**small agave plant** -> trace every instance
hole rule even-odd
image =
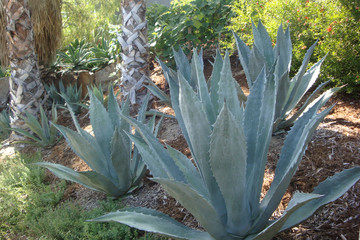
[[[26,138],[28,140],[21,140],[13,142],[15,143],[23,143],[33,145],[39,147],[45,148],[50,147],[56,144],[60,138],[60,135],[55,127],[51,125],[48,119],[42,106],[40,108],[40,122],[36,117],[26,111],[26,116],[19,116],[24,120],[25,126],[29,129],[25,130],[20,128],[12,128],[10,129]],[[56,106],[57,105],[53,104],[51,112],[51,120],[53,123],[57,123],[58,118]]]
[[[252,50],[234,33],[235,37],[240,61],[245,73],[250,91],[260,73],[265,65],[266,74],[273,74],[275,79],[276,87],[276,107],[274,121],[274,132],[288,128],[293,125],[295,121],[307,108],[318,95],[321,90],[326,86],[327,82],[321,84],[305,99],[303,104],[298,106],[301,101],[310,88],[315,84],[320,72],[320,68],[326,57],[326,56],[316,63],[309,69],[307,69],[312,54],[317,43],[316,41],[308,50],[304,58],[301,66],[296,75],[290,79],[290,70],[292,58],[292,46],[289,27],[284,32],[281,24],[277,33],[277,39],[275,47],[273,49],[271,39],[263,24],[259,20],[257,28],[252,22],[254,43]],[[291,115],[296,106],[300,108]],[[336,92],[340,88],[334,88],[331,92]]]
[[[72,110],[69,108],[75,124],[77,132],[63,126],[53,124],[62,134],[74,152],[88,164],[92,171],[78,172],[59,164],[49,163],[45,162],[37,163],[39,166],[47,168],[57,176],[64,179],[78,183],[91,189],[103,192],[116,198],[128,193],[141,186],[142,180],[145,173],[145,165],[137,149],[132,149],[132,142],[127,134],[132,131],[129,123],[122,119],[120,115],[129,116],[129,103],[127,100],[120,109],[111,87],[109,94],[108,101],[108,111],[96,96],[90,90],[90,119],[94,134],[94,137],[80,127]],[[148,124],[150,132],[157,134],[161,121],[155,126],[155,116],[150,119]],[[145,122],[145,112],[147,105],[147,100],[142,107],[137,120],[140,122]]]
[[[152,180],[161,184],[165,190],[191,212],[205,230],[205,232],[189,228],[164,214],[148,208],[130,208],[107,214],[90,221],[104,222],[115,221],[143,230],[162,234],[173,238],[198,240],[203,239],[231,240],[240,239],[270,239],[279,232],[291,227],[307,219],[321,206],[339,197],[360,178],[360,166],[336,174],[319,184],[312,193],[296,192],[280,219],[271,220],[272,214],[277,208],[300,162],[313,133],[331,108],[318,112],[330,97],[330,93],[326,92],[314,101],[297,121],[288,133],[278,161],[273,182],[265,197],[261,200],[260,196],[262,188],[268,150],[271,139],[276,106],[276,83],[273,75],[266,74],[265,68],[260,72],[247,99],[245,108],[240,104],[235,82],[231,75],[229,58],[226,54],[224,61],[219,55],[215,64],[210,91],[208,91],[200,60],[195,60],[195,83],[191,84],[179,69],[176,79],[166,68],[164,71],[170,86],[172,103],[177,119],[191,151],[195,165],[183,154],[169,146],[163,147],[147,127],[140,122],[125,116],[121,116],[134,126],[141,136],[130,136],[143,157],[154,178]]]

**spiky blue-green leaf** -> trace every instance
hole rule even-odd
[[[98,173],[93,171],[85,172],[77,172],[71,169],[66,167],[59,164],[44,162],[34,163],[36,165],[47,168],[53,173],[60,178],[78,183],[88,188],[98,191],[102,191],[107,193],[113,196],[119,196],[125,193],[124,192],[120,192],[117,186],[110,180],[102,175]]]
[[[275,106],[276,93],[275,92],[275,83],[269,79],[266,78],[265,69],[263,70],[255,82],[253,86],[247,101],[245,110],[244,129],[247,140],[247,191],[250,197],[249,199],[253,212],[253,216],[256,216],[259,203],[260,196],[267,157],[267,153],[272,134]]]
[[[216,207],[218,207],[219,215],[222,215],[226,213],[225,205],[218,186],[211,171],[209,161],[209,146],[211,130],[212,128],[207,119],[206,114],[200,101],[191,87],[184,78],[180,76],[179,80],[180,86],[180,90],[179,99],[182,119],[183,118],[185,127],[189,137],[190,142],[189,143],[192,147],[192,153],[200,173],[206,185],[209,192],[212,204]]]
[[[225,201],[227,212],[227,231],[235,235],[243,235],[251,228],[251,216],[246,187],[246,171],[247,147],[246,138],[242,128],[235,119],[225,103],[215,123],[211,137],[210,150],[210,165]]]
[[[167,145],[167,149],[170,155],[176,164],[183,173],[189,185],[207,199],[209,199],[208,193],[206,188],[205,187],[203,180],[191,160],[189,159],[183,154],[170,146]]]
[[[286,222],[294,213],[295,212],[306,204],[311,203],[317,201],[315,200],[321,198],[321,195],[317,194],[310,194],[298,193],[299,192],[295,193],[292,199],[292,203],[286,210],[281,217],[262,229],[259,233],[250,236],[244,239],[249,240],[259,240],[272,239],[277,233],[281,231],[281,229]]]
[[[116,128],[110,144],[111,148],[111,160],[112,164],[110,170],[115,172],[117,177],[118,184],[118,188],[123,189],[129,189],[131,185],[132,176],[130,167],[131,157],[131,151],[130,147],[128,143],[129,142],[127,134],[120,134],[117,128]]]
[[[160,234],[165,235],[172,238],[182,239],[201,240],[212,240],[211,236],[207,233],[196,230],[189,228],[182,224],[181,224],[170,217],[160,212],[151,209],[143,208],[127,208],[115,212],[109,213],[100,217],[88,221],[97,222],[118,222],[136,228],[146,231]]]
[[[54,124],[54,125],[63,135],[73,151],[88,164],[90,168],[106,176],[108,172],[107,162],[106,158],[101,151],[96,150],[100,148],[93,147],[87,139],[72,130],[62,126]]]
[[[339,173],[338,173],[322,182],[314,189],[313,194],[319,194],[324,196],[314,201],[308,203],[293,213],[285,223],[282,228],[281,231],[289,228],[305,220],[309,217],[320,207],[330,202],[335,200],[345,193],[348,189],[356,183],[360,178],[360,167],[353,167],[355,168],[345,170]],[[291,201],[288,205],[291,206]]]
[[[180,204],[186,208],[190,212],[194,215],[194,216],[212,237],[216,239],[223,239],[221,240],[231,239],[222,223],[221,218],[223,216],[218,215],[216,210],[213,205],[197,192],[193,189],[184,183],[165,179],[161,179],[155,178],[153,180],[161,184],[168,193],[180,202]]]

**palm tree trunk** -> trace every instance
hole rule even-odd
[[[45,93],[44,88],[40,80],[40,75],[35,50],[33,28],[30,17],[30,12],[28,8],[28,0],[5,0],[5,4],[7,21],[7,40],[9,51],[9,55],[11,71],[11,77],[9,78],[10,86],[10,94],[11,98],[10,103],[10,107],[13,114],[12,123],[13,127],[22,127],[22,121],[18,118],[26,111],[36,116],[39,111],[40,106],[45,100]]]
[[[149,48],[147,40],[147,23],[145,13],[146,15],[146,4],[144,0],[122,0],[122,33],[118,38],[122,47],[122,63],[121,70],[122,74],[121,81],[122,93],[124,97],[127,96],[130,98],[130,102],[134,105],[140,105],[147,92],[142,83],[149,81],[149,66],[148,62]]]

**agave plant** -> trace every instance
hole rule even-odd
[[[90,90],[90,120],[93,128],[94,136],[81,129],[71,108],[69,108],[75,124],[77,132],[65,127],[53,124],[63,135],[74,152],[88,164],[92,171],[78,172],[59,164],[43,162],[36,164],[42,167],[46,167],[58,177],[81,184],[91,189],[103,192],[116,198],[128,193],[141,186],[142,178],[145,172],[145,166],[136,147],[133,151],[131,141],[127,134],[131,131],[130,125],[124,120],[120,119],[120,114],[127,116],[129,115],[129,101],[125,102],[121,109],[119,106],[111,88],[108,99],[108,111]],[[155,128],[155,115],[149,122],[149,131],[157,133],[161,120]],[[138,121],[145,122],[145,111],[148,104],[144,104],[141,109],[138,117]]]
[[[46,115],[42,106],[40,108],[40,123],[36,117],[29,113],[26,113],[26,116],[20,116],[24,120],[26,127],[31,131],[27,131],[23,129],[17,128],[10,128],[15,132],[29,139],[30,140],[24,140],[16,141],[16,143],[24,143],[33,145],[38,146],[43,148],[50,147],[57,143],[60,138],[57,130],[54,126],[50,125],[50,123]],[[54,104],[52,105],[51,116],[52,116],[51,121],[54,123],[56,123],[58,119],[56,106]]]
[[[104,222],[113,221],[118,222],[147,231],[163,234],[174,238],[185,239],[216,239],[220,240],[251,239],[270,239],[279,232],[298,224],[309,217],[321,206],[339,197],[360,178],[360,166],[336,174],[319,184],[312,193],[296,192],[282,216],[277,219],[271,220],[272,214],[277,208],[300,162],[315,129],[331,109],[331,107],[319,113],[319,109],[325,104],[331,95],[331,91],[325,92],[310,105],[305,113],[297,120],[287,136],[278,161],[273,182],[264,199],[260,198],[267,159],[267,154],[272,135],[273,121],[276,109],[276,82],[272,74],[266,74],[265,68],[260,72],[247,99],[245,109],[239,102],[235,82],[231,76],[229,58],[227,54],[224,61],[218,56],[214,68],[219,70],[214,71],[209,94],[200,60],[194,62],[196,76],[193,85],[188,82],[180,69],[177,73],[178,82],[165,70],[170,86],[171,100],[177,119],[191,151],[195,166],[185,155],[169,146],[165,149],[157,140],[148,128],[138,121],[125,116],[121,116],[134,126],[141,136],[130,136],[139,150],[146,164],[154,177],[153,181],[160,183],[164,189],[194,215],[206,232],[190,229],[164,214],[148,208],[130,208],[107,214],[90,221]],[[197,91],[193,88],[197,85]]]
[[[321,66],[324,61],[326,56],[316,63],[309,69],[307,69],[312,54],[317,43],[316,41],[308,50],[300,68],[296,75],[290,79],[290,70],[292,58],[292,46],[289,27],[284,32],[281,24],[277,33],[277,39],[275,47],[273,49],[271,39],[263,24],[259,21],[257,28],[253,22],[253,29],[254,45],[251,50],[235,33],[235,37],[240,61],[244,70],[250,91],[254,83],[264,66],[267,74],[274,74],[276,85],[276,107],[274,121],[274,132],[290,127],[294,122],[307,108],[328,82],[321,84],[307,97],[302,105],[298,106],[304,96],[316,81],[319,75]],[[295,108],[300,107],[290,118],[289,116]],[[335,92],[340,89],[337,88],[332,90]]]
[[[70,44],[65,52],[61,52],[58,54],[59,58],[60,61],[66,64],[72,69],[76,70],[83,69],[88,69],[89,59],[92,53],[90,49],[90,45],[86,43],[84,39],[80,41],[77,39],[71,43]]]
[[[65,91],[60,91],[62,92],[58,93],[65,101],[65,102],[69,109],[71,109],[75,114],[79,114],[81,112],[81,108],[83,105],[81,104],[82,98],[82,88],[81,84],[79,88],[78,89],[76,82],[75,84],[66,86]]]
[[[53,103],[60,105],[64,105],[65,103],[65,99],[60,96],[59,92],[61,93],[64,93],[65,91],[65,87],[62,81],[60,81],[59,84],[59,91],[58,91],[54,84],[55,83],[51,83],[51,85],[45,85],[45,88],[51,99]]]

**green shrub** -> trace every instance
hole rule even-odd
[[[312,59],[312,63],[319,61],[322,57],[328,53],[328,57],[322,69],[322,80],[332,80],[332,85],[339,86],[345,84],[349,85],[344,89],[349,93],[360,92],[360,44],[359,40],[360,30],[360,4],[349,0],[340,1],[324,0],[320,1],[310,0],[305,1],[295,0],[269,0],[250,1],[240,0],[234,2],[232,10],[236,16],[231,19],[231,24],[228,29],[234,30],[247,44],[252,45],[251,28],[251,18],[255,21],[261,19],[266,26],[272,39],[275,39],[277,28],[282,22],[284,26],[290,26],[291,30],[291,38],[294,40],[293,45],[293,61],[292,70],[298,69],[306,52],[315,41],[319,40],[319,45],[315,51]]]
[[[221,39],[231,37],[231,33],[224,28],[229,22],[231,14],[231,10],[229,6],[232,1],[228,0],[222,1],[218,0],[214,1],[190,0],[182,1],[176,0],[171,2],[171,6],[167,10],[165,6],[156,5],[152,6],[148,11],[147,17],[149,21],[149,26],[155,26],[149,30],[149,41],[155,52],[161,59],[168,59],[172,54],[172,47],[178,48],[183,46],[187,47],[186,53],[189,53],[194,47],[207,49],[216,47]]]
[[[87,42],[94,43],[96,42],[99,30],[108,33],[113,27],[113,25],[120,25],[120,3],[116,0],[109,0],[105,1],[99,0],[94,0],[90,1],[86,0],[63,0],[62,6],[63,28],[63,46],[67,46],[68,44],[76,39],[86,39]]]
[[[44,169],[31,164],[37,162],[41,159],[41,153],[36,153],[35,155],[29,156],[20,154],[13,158],[0,162],[0,239],[72,239],[95,240],[99,239],[109,240],[113,239],[134,240],[143,238],[141,233],[134,229],[116,224],[107,223],[101,224],[86,222],[86,219],[93,218],[101,214],[122,208],[119,201],[103,201],[99,202],[99,207],[88,211],[77,204],[69,201],[61,203],[66,185],[65,181],[61,181],[57,186],[46,184]],[[146,239],[161,239],[155,235],[149,234]]]
[[[53,187],[45,183],[45,171],[39,167],[30,164],[38,161],[42,158],[40,152],[32,156],[17,154],[16,157],[8,158],[0,163],[0,197],[1,201],[0,208],[0,239],[16,239],[27,231],[29,222],[36,222],[36,218],[29,219],[28,214],[36,216],[41,212],[45,212],[50,208],[56,206],[62,198],[65,187],[65,181],[61,182],[57,187]]]

